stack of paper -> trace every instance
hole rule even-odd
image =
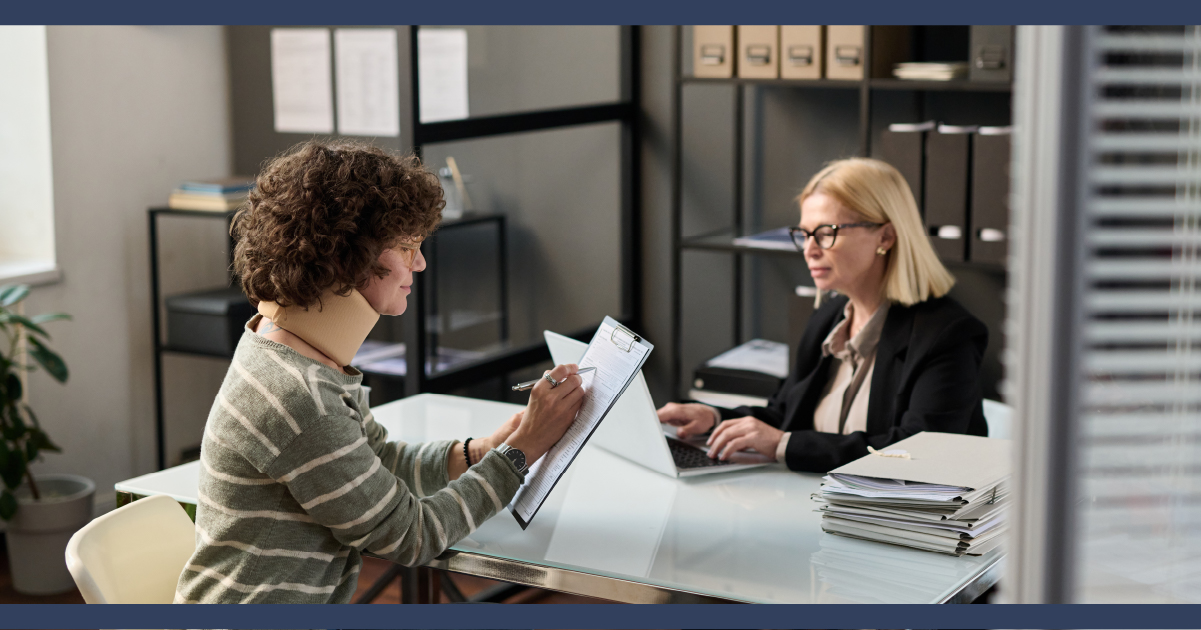
[[[820,508],[823,530],[836,534],[956,555],[984,553],[1000,545],[1005,529],[1005,514],[1008,503],[1009,441],[954,434],[924,432],[832,471],[825,477],[819,494],[814,497],[825,505]]]
[[[895,64],[893,74],[896,78],[910,80],[924,80],[947,81],[966,77],[969,71],[969,64],[965,62],[908,62]]]

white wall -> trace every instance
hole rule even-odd
[[[52,324],[53,344],[70,366],[71,378],[65,387],[38,373],[31,380],[31,403],[49,434],[63,449],[63,454],[48,454],[35,470],[83,474],[97,481],[97,505],[112,502],[114,482],[153,470],[155,464],[153,386],[149,291],[147,207],[164,204],[168,193],[184,179],[228,175],[231,160],[228,85],[222,27],[50,26],[47,35],[57,254],[64,278],[59,283],[35,289],[28,305],[30,314],[58,309],[75,315],[75,321]],[[168,243],[168,257],[181,259],[220,246],[220,220]],[[220,284],[223,256],[192,257],[204,261],[184,273],[197,284]],[[196,369],[208,380],[225,366],[203,365]]]

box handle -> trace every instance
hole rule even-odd
[[[982,46],[979,51],[974,60],[975,67],[979,69],[988,69],[992,70],[1005,68],[1005,48],[998,46]]]
[[[840,45],[835,47],[834,55],[837,64],[844,66],[856,66],[860,64],[862,47],[850,45]]]
[[[753,65],[768,65],[771,61],[771,47],[767,45],[748,45],[746,49],[747,57],[748,62]]]
[[[724,63],[725,59],[725,46],[720,44],[702,44],[700,51],[700,60],[703,65],[720,65]]]
[[[805,67],[813,64],[814,50],[812,46],[804,45],[798,45],[796,46],[790,46],[788,52],[788,56],[790,63],[794,66]]]

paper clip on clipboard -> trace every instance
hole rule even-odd
[[[580,361],[580,368],[596,366],[587,398],[572,424],[562,438],[531,468],[509,507],[522,529],[526,529],[550,493],[618,399],[623,394],[651,353],[653,346],[639,335],[610,317],[606,317],[598,329]]]

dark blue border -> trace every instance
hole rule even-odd
[[[448,0],[340,0],[336,2],[309,0],[211,0],[174,2],[159,0],[116,1],[68,0],[41,2],[33,0],[4,0],[0,23],[19,24],[268,24],[280,25],[393,24],[592,24],[839,24],[868,22],[874,24],[1168,24],[1198,21],[1196,0],[1055,0],[1008,0],[1004,2],[961,0],[763,0],[755,3],[726,0]]]
[[[692,628],[1035,628],[1052,629],[1195,628],[1201,618],[1201,605],[989,605],[985,606],[873,605],[659,605],[655,606],[583,604],[579,605],[419,606],[290,605],[194,606],[148,605],[144,606],[14,605],[0,607],[0,628],[169,628],[173,627],[270,628],[613,628],[681,627]]]

